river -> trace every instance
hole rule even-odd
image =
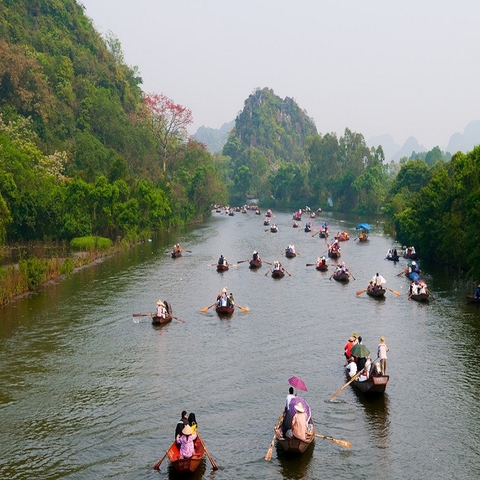
[[[280,231],[272,235],[263,224],[263,218],[250,212],[232,217],[216,213],[202,225],[189,227],[100,262],[43,287],[39,292],[16,300],[0,310],[0,479],[151,479],[174,478],[166,459],[158,472],[152,469],[173,441],[175,426],[183,409],[196,414],[200,433],[219,470],[213,473],[207,457],[193,479],[363,479],[478,478],[480,470],[480,389],[471,352],[480,344],[480,308],[465,302],[465,294],[473,292],[473,285],[437,267],[419,264],[435,299],[426,305],[407,300],[408,280],[400,274],[407,261],[386,262],[386,249],[400,246],[382,232],[382,225],[371,221],[370,241],[360,245],[355,239],[355,225],[370,219],[329,213],[312,220],[316,229],[326,218],[333,233],[348,228],[352,238],[342,244],[342,258],[356,278],[345,285],[329,280],[332,270],[323,273],[306,266],[326,250],[326,241],[292,226],[292,214],[273,212]],[[308,400],[318,433],[351,442],[351,450],[319,438],[301,458],[287,458],[275,447],[271,462],[264,459],[288,391],[288,377],[301,376],[309,391],[300,393]],[[328,398],[344,384],[343,346],[354,330],[363,336],[363,343],[375,354],[380,335],[386,337],[390,382],[383,397],[369,402],[349,386],[331,403]],[[220,274],[213,266],[222,253],[230,263],[250,258],[254,249],[267,261],[281,260],[291,275],[277,281],[267,275],[268,265],[252,272],[245,261]],[[233,292],[237,304],[251,309],[247,314],[237,309],[230,319],[220,319],[211,308],[203,315],[199,310],[212,304],[223,285]],[[147,317],[135,317],[131,314],[152,312],[159,297],[170,302],[179,320],[154,328]],[[377,271],[385,277],[389,288],[401,293],[400,298],[389,291],[383,301],[357,294]],[[178,241],[189,252],[174,260],[167,251]],[[299,256],[287,260],[282,254],[287,244],[294,243]]]

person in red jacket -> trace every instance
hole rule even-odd
[[[345,355],[347,359],[348,360],[351,356],[351,349],[354,345],[354,343],[355,339],[352,337],[350,337],[347,342],[344,348]]]

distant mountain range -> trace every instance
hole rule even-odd
[[[428,151],[415,137],[411,136],[401,145],[396,144],[393,138],[390,134],[384,134],[369,138],[365,143],[370,147],[382,146],[387,163],[392,160],[397,161],[404,157],[410,157],[413,152],[419,153]],[[467,152],[472,150],[475,146],[480,144],[480,120],[476,120],[467,124],[463,133],[457,132],[451,136],[445,151],[453,154],[458,151]],[[196,140],[205,144],[211,153],[216,153],[221,151],[227,140],[229,131],[236,125],[234,120],[224,124],[218,129],[201,126],[194,135]]]

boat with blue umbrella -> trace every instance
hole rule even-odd
[[[368,235],[369,232],[371,228],[369,224],[367,223],[361,223],[355,227],[357,231],[359,231],[358,239],[357,237],[355,240],[359,239],[358,240],[360,243],[365,242],[369,240]]]

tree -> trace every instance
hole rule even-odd
[[[192,112],[187,108],[175,103],[169,98],[163,94],[158,94],[152,93],[145,96],[145,103],[150,113],[152,129],[152,131],[159,143],[162,151],[163,167],[165,173],[168,154],[168,148],[173,141],[178,140],[185,140],[188,136],[187,127],[193,123],[193,119]]]

